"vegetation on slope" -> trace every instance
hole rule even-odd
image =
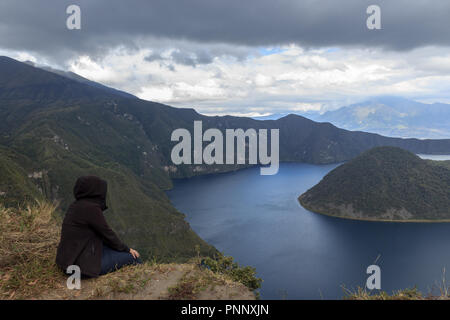
[[[55,206],[45,202],[36,202],[35,204],[19,209],[0,207],[0,299],[191,299],[255,299],[253,291],[260,287],[261,280],[255,277],[254,268],[241,268],[234,263],[230,257],[219,256],[217,260],[207,258],[210,264],[216,261],[221,266],[225,260],[232,266],[233,273],[228,272],[230,268],[213,269],[207,264],[199,265],[203,258],[199,255],[186,264],[160,264],[154,260],[148,261],[142,265],[126,267],[118,271],[95,279],[82,280],[82,290],[68,290],[66,286],[66,277],[57,267],[54,261],[60,233],[60,218],[55,212]]]
[[[450,170],[444,165],[436,165],[429,161],[423,160],[409,152],[398,148],[388,147],[379,147],[368,151],[335,169],[325,176],[321,182],[299,197],[299,200],[304,207],[312,211],[341,217],[371,219],[402,220],[435,220],[450,219]]]
[[[367,290],[360,287],[355,290],[356,291],[344,290],[345,294],[344,299],[347,300],[449,300],[450,298],[449,288],[445,284],[439,288],[439,293],[437,294],[427,293],[429,294],[424,294],[416,288],[409,288],[395,291],[390,294],[384,291],[373,293]]]
[[[27,164],[28,167],[32,167],[32,163],[25,157],[7,148],[0,146],[0,203],[6,206],[16,206],[22,203],[26,203],[31,200],[36,198],[40,199],[44,198],[38,186],[32,182],[27,172],[20,164]]]

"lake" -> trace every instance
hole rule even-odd
[[[259,276],[264,280],[260,293],[262,299],[341,299],[343,295],[342,285],[349,289],[365,285],[367,277],[366,268],[375,262],[381,269],[381,290],[389,291],[416,286],[424,293],[429,293],[443,278],[443,268],[450,268],[450,224],[365,222],[328,217],[307,211],[297,201],[298,196],[317,183],[337,165],[315,165],[295,163],[282,163],[278,175],[262,177],[257,167],[230,173],[203,176],[175,181],[175,186],[168,194],[174,206],[186,215],[187,220],[195,231],[205,240],[227,255],[231,255],[241,264],[255,267]]]

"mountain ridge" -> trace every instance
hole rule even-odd
[[[137,97],[133,95],[117,89],[110,87],[104,85],[90,80],[70,71],[65,71],[47,66],[41,66],[31,61],[23,62],[29,65],[61,76],[83,83],[90,85],[94,87],[102,89],[107,91],[113,93],[129,98],[137,99]]]
[[[311,115],[311,119],[322,122],[330,122],[344,129],[371,132],[393,137],[413,137],[441,139],[450,137],[450,105],[441,103],[426,104],[398,97],[375,97],[362,102],[342,107],[336,110],[328,111],[321,115]]]

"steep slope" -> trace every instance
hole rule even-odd
[[[330,122],[337,126],[350,130],[357,130],[371,132],[394,137],[409,137],[441,139],[450,137],[450,105],[446,104],[425,104],[410,100],[394,97],[382,97],[373,99],[360,103],[343,107],[337,110],[327,112],[319,116],[314,116],[310,119],[323,122]]]
[[[32,182],[35,177],[39,177],[41,173],[32,171],[33,164],[29,159],[7,148],[0,146],[0,203],[1,203],[7,206],[14,206],[31,201],[33,199],[42,199],[42,187]],[[30,170],[25,170],[23,166],[26,166]]]
[[[450,220],[450,170],[443,165],[435,165],[431,161],[423,160],[411,153],[398,148],[388,147],[379,147],[368,151],[335,169],[325,176],[321,182],[299,197],[300,203],[306,208],[312,211],[340,217],[369,219],[392,220]]]

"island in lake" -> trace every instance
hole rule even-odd
[[[450,161],[438,161],[424,160],[410,152],[396,147],[377,147],[363,153],[357,157],[333,170],[328,174],[317,184],[299,197],[299,201],[303,207],[314,212],[342,218],[391,221],[450,221]]]

